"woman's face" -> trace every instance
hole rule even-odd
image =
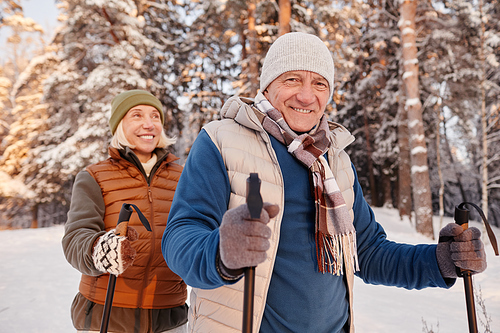
[[[152,153],[158,144],[163,127],[160,112],[155,107],[147,105],[137,105],[129,110],[122,120],[123,129],[125,136],[131,145],[136,147],[131,150],[137,155],[141,162],[145,163],[152,157]]]

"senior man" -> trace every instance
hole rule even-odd
[[[192,287],[188,330],[192,332],[240,332],[242,323],[243,285],[243,267],[256,266],[255,304],[253,332],[353,332],[353,279],[356,274],[366,282],[415,289],[427,287],[451,287],[456,276],[455,263],[451,258],[450,242],[437,245],[411,245],[394,243],[386,239],[386,235],[363,196],[354,167],[344,149],[355,139],[343,126],[328,121],[324,111],[333,94],[334,65],[330,51],[322,41],[314,35],[296,32],[283,35],[274,42],[267,53],[260,76],[260,91],[254,99],[231,97],[221,109],[221,120],[211,122],[203,128],[192,147],[179,182],[162,242],[163,253],[169,267]],[[484,270],[486,265],[483,248],[477,230],[463,232],[459,226],[449,225],[441,233],[453,236],[459,251],[452,258],[468,258],[461,265],[476,272]],[[264,206],[259,220],[251,220],[245,202],[247,176],[255,172],[261,177]]]

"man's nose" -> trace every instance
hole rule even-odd
[[[312,84],[303,84],[297,95],[297,98],[301,103],[306,104],[310,104],[314,102],[315,98],[315,96]]]

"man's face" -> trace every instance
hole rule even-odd
[[[296,132],[307,132],[315,126],[324,113],[329,97],[329,85],[327,80],[320,75],[312,72],[299,70],[287,72],[281,75],[272,82],[264,92],[264,95],[273,106],[280,111],[290,128]]]

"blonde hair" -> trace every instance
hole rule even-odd
[[[135,150],[135,145],[130,144],[125,135],[123,128],[123,120],[121,120],[118,125],[110,143],[111,147],[118,149],[123,149],[124,147],[128,147]],[[172,145],[176,142],[176,138],[168,138],[164,130],[162,129],[159,142],[155,148],[165,148]]]

